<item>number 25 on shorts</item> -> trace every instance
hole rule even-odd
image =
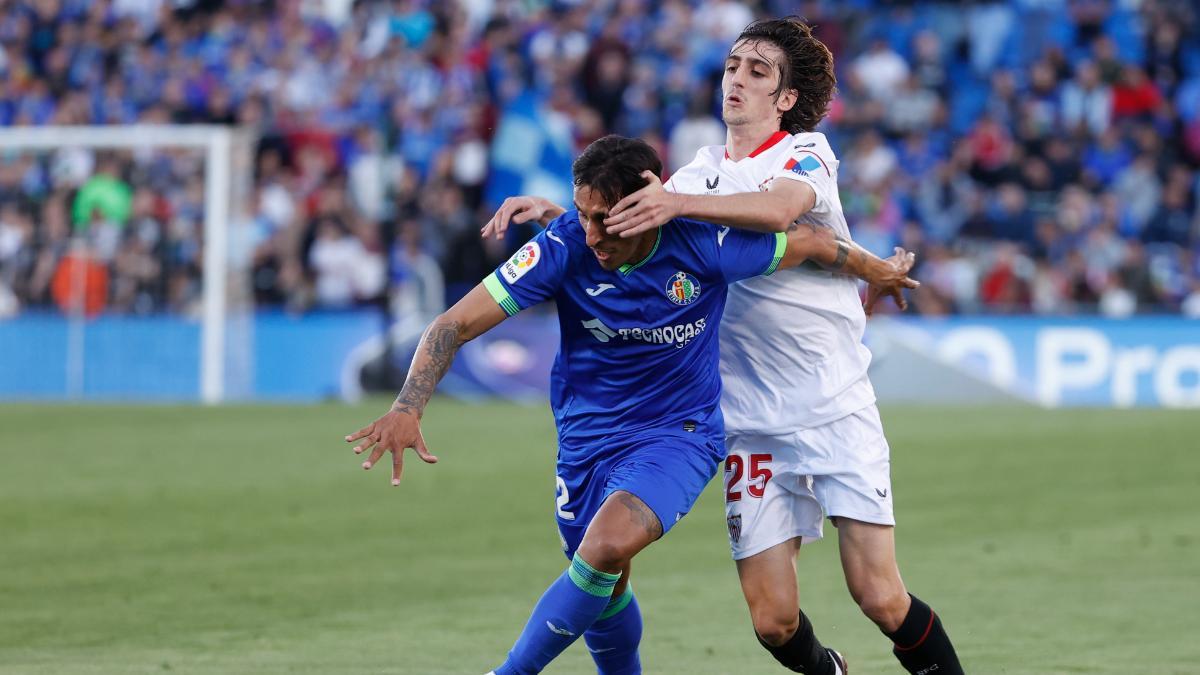
[[[740,455],[729,455],[726,460],[725,467],[726,493],[726,503],[740,501],[743,494],[741,490],[736,489],[745,477],[746,478],[745,491],[750,497],[760,499],[764,496],[767,483],[773,476],[772,472],[768,466],[772,460],[772,455],[767,453],[749,454],[748,476],[745,458]]]

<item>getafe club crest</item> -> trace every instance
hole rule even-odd
[[[665,289],[668,299],[676,305],[688,305],[695,301],[700,296],[701,288],[695,277],[684,272],[680,271],[674,274],[668,282]]]
[[[733,543],[738,543],[740,539],[742,519],[741,514],[737,515],[732,515],[727,517],[727,522],[730,539]]]

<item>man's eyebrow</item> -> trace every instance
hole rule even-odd
[[[770,69],[774,64],[766,60],[753,56],[749,56],[743,57],[735,54],[731,54],[726,57],[726,62],[733,61],[740,61],[744,58],[756,65],[762,65]]]
[[[580,207],[576,201],[573,205],[578,213],[584,216],[590,215],[581,207]],[[607,216],[607,210],[602,211],[596,211],[595,213],[589,214],[595,217],[601,217],[601,219]]]

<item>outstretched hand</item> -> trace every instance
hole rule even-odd
[[[893,255],[885,260],[893,267],[893,274],[889,280],[881,283],[873,283],[868,286],[867,294],[864,304],[864,311],[867,316],[871,316],[876,305],[880,298],[887,296],[892,298],[898,308],[902,311],[906,310],[908,305],[903,293],[903,288],[915,289],[921,286],[919,282],[908,277],[908,273],[915,264],[915,253],[906,251],[903,247],[895,247]]]
[[[403,468],[403,451],[412,447],[423,461],[432,464],[439,460],[428,451],[421,433],[419,420],[415,414],[394,410],[390,411],[369,425],[352,434],[345,436],[347,442],[361,441],[353,449],[357,455],[370,450],[369,458],[361,464],[365,470],[371,469],[386,452],[392,452],[392,469],[391,484],[395,486],[399,485]]]
[[[654,172],[646,170],[639,175],[648,181],[646,186],[620,200],[611,208],[608,216],[604,222],[608,234],[619,234],[624,238],[632,237],[661,226],[679,215],[679,195],[665,190],[658,176]]]

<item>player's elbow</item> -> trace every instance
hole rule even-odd
[[[767,231],[778,233],[787,232],[789,228],[796,220],[789,214],[783,211],[777,211],[766,223]]]
[[[764,198],[770,200],[770,216],[766,225],[774,232],[785,232],[815,206],[815,194],[810,186],[806,184],[786,181],[786,186],[763,193]]]
[[[472,334],[470,329],[471,323],[468,317],[462,316],[462,312],[456,307],[452,307],[435,318],[427,329],[427,334],[437,334],[446,336],[453,340],[455,347],[459,346],[476,336]]]
[[[796,221],[801,214],[796,214],[787,201],[776,195],[774,198],[776,202],[770,210],[771,216],[767,222],[768,228],[773,232],[787,232]]]

